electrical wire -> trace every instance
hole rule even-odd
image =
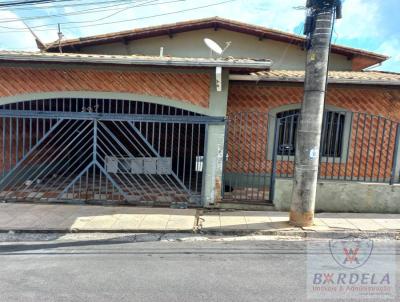
[[[1,19],[0,23],[8,23],[21,21],[25,21],[41,19],[57,17],[63,17],[67,16],[84,14],[91,13],[100,12],[119,9],[117,8],[119,7],[129,5],[128,1],[125,3],[115,4],[101,7],[97,8],[92,8],[68,13],[64,13],[49,15],[35,16],[31,17],[11,18]],[[130,3],[133,0],[129,0]],[[181,1],[185,1],[183,0],[178,0]]]
[[[75,1],[73,0],[30,0],[26,1],[16,1],[0,2],[0,7],[6,7],[11,8],[14,6],[24,6],[28,5],[45,4],[56,2],[66,2]]]
[[[129,19],[121,20],[110,22],[106,22],[94,24],[90,24],[78,26],[68,26],[62,28],[65,29],[76,29],[90,27],[116,24],[128,22],[141,20],[159,17],[171,15],[206,8],[212,7],[224,4],[233,2],[238,0],[227,0],[211,4],[184,9],[176,11],[165,13],[141,17]],[[38,28],[49,27],[53,27],[59,24],[63,25],[67,24],[76,23],[84,23],[79,21],[72,21],[68,22],[63,22],[34,26],[29,27],[36,30],[34,32],[45,32],[53,29],[52,28],[44,29],[37,29]],[[28,31],[18,28],[21,30],[5,31],[1,31],[0,34],[19,33]],[[87,22],[89,21],[84,21]]]
[[[117,12],[112,14],[95,20],[79,21],[71,21],[67,23],[80,23],[97,22],[111,17],[128,9],[140,7],[152,6],[156,5],[172,3],[188,1],[186,0],[174,0],[159,2],[157,2],[161,0],[153,0],[145,2],[147,0],[140,0],[145,3],[135,5],[130,7],[126,7],[127,3],[118,5],[120,6],[122,5],[126,6],[121,10],[121,9]],[[110,11],[108,9],[97,10],[93,9],[83,11],[79,12],[74,12],[69,14],[65,14],[51,15],[35,17],[23,18],[14,19],[12,20],[0,21],[0,24],[5,23],[9,23],[22,22],[44,18],[58,17],[62,17],[70,15],[75,15],[92,13],[96,13],[102,11]],[[0,26],[0,28],[15,30],[27,31],[26,29],[21,27]],[[39,26],[34,26],[30,28],[44,27],[49,25],[43,25]],[[115,7],[116,5],[111,6]],[[61,24],[65,24],[65,22]]]
[[[57,4],[53,3],[51,7],[55,9],[59,9],[72,7],[77,8],[75,7],[86,6],[98,6],[103,4],[107,4],[125,2],[132,2],[132,0],[101,0],[97,1],[84,2],[80,1],[79,3],[75,3],[67,2],[70,4]],[[19,11],[32,10],[32,6],[30,5],[26,5],[28,6],[23,6],[13,7],[12,10],[15,11]],[[36,8],[45,8],[49,6],[46,6],[46,4],[42,6],[42,4],[37,4],[33,6]],[[6,7],[4,8],[0,8],[0,10],[8,10],[11,9]],[[72,1],[76,1],[78,0],[74,0]]]

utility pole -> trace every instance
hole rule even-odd
[[[318,175],[319,157],[325,98],[327,85],[327,76],[331,41],[334,23],[334,18],[341,18],[341,0],[308,0],[307,5],[308,13],[305,26],[305,33],[308,37],[307,42],[307,60],[306,65],[304,98],[301,110],[301,115],[299,121],[296,145],[295,168],[293,188],[290,213],[290,221],[292,225],[303,227],[313,225]]]

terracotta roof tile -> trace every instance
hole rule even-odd
[[[225,58],[188,58],[163,56],[123,55],[86,54],[78,53],[54,53],[32,52],[0,51],[0,61],[24,61],[29,62],[33,61],[48,62],[79,63],[106,64],[139,65],[147,65],[180,67],[214,67],[218,66],[235,69],[256,70],[265,70],[270,68],[272,62],[268,60],[240,59],[231,57]]]
[[[393,84],[400,85],[400,73],[387,72],[381,71],[330,71],[328,76],[329,82],[333,83],[337,82],[350,83],[382,84]],[[262,71],[251,74],[254,76],[254,80],[274,81],[297,82],[303,82],[305,75],[305,71],[272,70],[268,71]]]
[[[137,39],[165,35],[172,33],[176,33],[200,29],[211,28],[221,28],[234,31],[272,39],[295,44],[303,45],[305,41],[305,37],[300,35],[285,32],[278,30],[218,17],[192,20],[182,22],[142,28],[98,35],[66,40],[61,43],[62,46],[67,48],[70,47],[109,43],[115,41],[126,39]],[[389,57],[379,54],[359,49],[338,45],[332,45],[332,52],[348,56],[360,56],[367,57],[373,60],[377,63],[385,61]],[[58,43],[54,42],[46,45],[46,51],[58,51]]]

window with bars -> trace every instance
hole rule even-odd
[[[346,116],[344,112],[328,111],[324,113],[324,117],[321,144],[321,155],[324,157],[342,157],[343,147],[343,139],[345,120]],[[277,116],[279,122],[277,131],[278,139],[277,137],[278,143],[277,154],[283,156],[295,156],[296,140],[296,136],[300,111],[298,108],[293,110],[289,110],[278,113]]]

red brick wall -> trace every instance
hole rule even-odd
[[[395,128],[400,119],[400,89],[380,87],[356,86],[331,86],[328,91],[327,104],[342,108],[348,111],[366,113],[384,117],[395,123],[381,121],[378,129],[378,117],[355,115],[352,126],[351,139],[347,164],[335,164],[325,163],[321,165],[321,172],[328,176],[344,176],[377,177],[381,178],[390,176],[394,144]],[[272,109],[285,105],[301,103],[303,96],[303,86],[295,85],[271,83],[258,85],[243,83],[232,83],[229,94],[228,105],[228,114],[233,121],[228,133],[228,149],[229,159],[225,169],[231,172],[254,173],[271,173],[271,161],[267,160],[268,128],[268,112]],[[293,162],[281,161],[277,163],[278,173],[293,174]],[[362,129],[365,119],[364,141],[360,130],[356,136],[357,122]],[[239,114],[242,112],[257,112],[254,114]],[[378,159],[383,163],[378,169]]]
[[[168,98],[203,107],[208,109],[209,103],[209,96],[210,74],[200,73],[145,72],[123,71],[110,71],[82,69],[76,70],[44,69],[34,68],[0,67],[0,97],[12,96],[22,94],[44,92],[71,91],[119,92],[120,93],[134,93]]]

